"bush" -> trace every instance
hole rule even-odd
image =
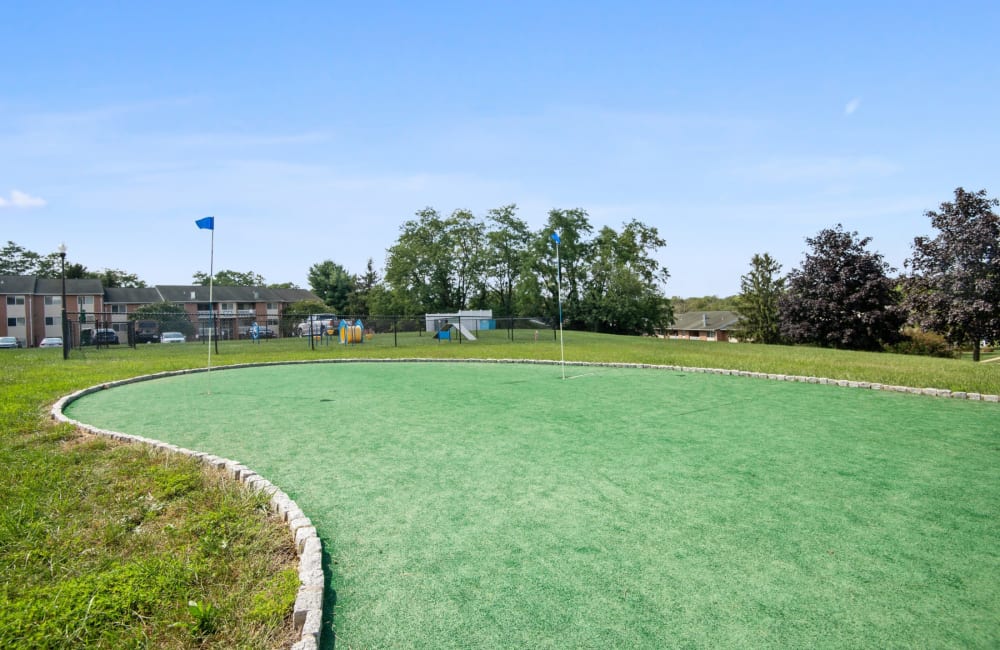
[[[912,327],[908,327],[901,330],[902,340],[890,347],[890,351],[902,354],[919,355],[943,358],[955,358],[956,354],[951,346],[942,335],[932,332],[928,332]]]

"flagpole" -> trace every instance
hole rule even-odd
[[[214,216],[210,216],[199,219],[195,221],[196,225],[199,229],[207,229],[211,230],[210,247],[209,297],[209,318],[210,324],[208,336],[208,359],[206,371],[207,385],[207,392],[211,395],[211,389],[210,378],[212,347],[213,343],[212,336],[215,324],[213,287],[214,279]],[[199,317],[199,330],[201,321]]]
[[[208,346],[207,381],[209,395],[211,392],[210,376],[212,348],[213,344],[212,337],[215,325],[213,288],[214,276],[214,217],[211,232],[210,260],[209,287],[210,325],[209,331]]]
[[[561,268],[559,248],[560,244],[560,237],[555,232],[552,236],[556,244],[557,258],[557,290],[560,337],[561,364],[562,368],[562,379],[565,380],[565,362],[563,332],[563,320],[561,302]]]

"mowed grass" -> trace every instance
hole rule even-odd
[[[237,458],[274,478],[310,513],[327,545],[335,601],[333,625],[341,648],[559,647],[992,647],[1000,642],[1000,573],[997,405],[671,371],[570,367],[566,382],[559,367],[498,364],[328,364],[232,370],[134,385],[92,395],[70,408],[72,417]],[[199,425],[166,430],[159,424],[176,409]],[[152,405],[139,415],[122,406],[141,400]]]
[[[111,557],[120,546],[114,535],[80,537],[78,546],[63,546],[57,536],[89,526],[84,512],[107,513],[107,520],[142,514],[146,496],[155,488],[159,458],[149,459],[140,451],[136,464],[128,466],[117,446],[75,441],[76,434],[49,424],[45,409],[57,397],[87,385],[156,371],[205,366],[207,348],[203,345],[186,345],[75,351],[66,363],[58,350],[12,350],[0,354],[0,484],[4,491],[0,506],[4,527],[0,533],[6,615],[27,616],[52,593],[60,593],[59,605],[68,609],[62,632],[38,638],[28,647],[66,647],[67,634],[82,628],[94,640],[136,624],[180,632],[172,643],[151,637],[150,646],[171,647],[197,643],[186,628],[169,628],[171,623],[189,624],[192,619],[184,610],[185,599],[206,592],[182,588],[183,582],[171,580],[170,605],[149,613],[132,607],[128,590],[109,589],[93,600],[92,613],[106,595],[121,614],[120,618],[91,616],[86,612],[94,593],[88,588],[79,593],[73,576],[91,573],[94,558]],[[989,393],[1000,393],[1000,365],[802,348],[716,344],[605,336],[566,332],[566,359],[685,365],[831,377]],[[213,365],[265,361],[351,357],[410,357],[559,358],[559,347],[551,332],[542,330],[536,342],[532,332],[517,331],[514,342],[505,341],[503,332],[486,333],[477,343],[440,343],[425,335],[400,334],[395,348],[392,335],[381,334],[362,346],[323,346],[311,351],[305,340],[266,341],[259,345],[242,342],[222,342]],[[281,569],[273,569],[270,576],[233,593],[233,602],[258,602],[257,612],[274,611],[287,589]],[[937,436],[949,447],[933,447],[960,465],[955,473],[962,475],[961,462],[996,461],[997,444],[983,449],[952,441],[945,426]],[[135,481],[96,482],[111,487],[125,508],[120,515],[104,510],[111,497],[94,494],[92,477],[106,471],[109,464],[119,465]],[[988,602],[989,592],[982,592],[974,602],[980,609],[979,635],[965,639],[974,646],[996,636],[996,601]],[[965,596],[945,597],[927,615],[945,629],[953,629],[952,618],[970,606]],[[954,555],[951,546],[941,547],[933,510],[924,516],[887,524],[917,530],[926,525],[937,535],[928,548],[946,558]],[[996,494],[958,477],[950,488],[947,475],[940,475],[936,490],[947,496],[962,488],[996,504]],[[139,543],[128,552],[139,565],[155,566],[157,552]],[[169,522],[179,528],[198,521],[198,514],[176,507]],[[860,462],[857,479],[876,481],[883,468]],[[220,511],[225,496],[205,496],[202,514]],[[48,579],[49,592],[14,591],[20,585],[30,585]],[[996,557],[983,562],[983,575],[996,582]],[[247,557],[232,560],[237,574],[249,571]],[[191,496],[215,489],[209,480],[186,493]],[[74,505],[53,518],[57,504],[70,496]],[[916,398],[947,411],[953,408],[940,399]],[[711,625],[688,620],[688,635]],[[395,630],[391,612],[378,625]],[[246,621],[248,627],[236,634],[269,625]],[[258,506],[251,502],[243,517],[250,519]],[[332,549],[331,569],[338,569],[337,549]],[[25,479],[24,467],[37,467],[32,478]],[[28,560],[48,558],[48,569]],[[997,539],[996,530],[989,528],[987,519],[985,535]],[[862,410],[855,415],[861,419],[878,414]],[[225,605],[227,615],[238,615],[239,609]],[[140,412],[145,405],[137,402],[128,408]],[[749,645],[768,645],[767,636]],[[859,392],[830,388],[831,394]],[[726,491],[718,493],[720,505],[728,498]],[[833,636],[819,645],[837,645]],[[323,533],[329,551],[332,537]],[[183,412],[170,415],[183,422]],[[878,575],[864,578],[877,584]],[[106,647],[126,646],[111,641]],[[728,603],[719,600],[720,612]]]

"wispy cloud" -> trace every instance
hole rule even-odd
[[[851,115],[857,111],[861,104],[861,99],[856,97],[850,100],[846,105],[844,109],[844,113],[847,117]]]
[[[11,191],[10,198],[0,197],[0,209],[7,208],[28,208],[43,207],[48,203],[43,199],[38,197],[34,197],[28,194],[15,189]]]

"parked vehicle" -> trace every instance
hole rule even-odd
[[[157,321],[149,320],[139,320],[134,322],[134,339],[136,343],[151,343],[160,341],[159,324]]]
[[[91,341],[94,345],[105,344],[118,344],[120,343],[118,335],[113,329],[94,329],[91,337]]]
[[[0,348],[5,348],[9,349],[21,347],[19,340],[15,337],[6,336],[4,337],[0,337]]]
[[[329,329],[336,327],[337,323],[337,318],[334,314],[328,313],[318,313],[312,315],[298,324],[295,331],[298,336],[308,336],[309,334],[318,335]]]
[[[63,348],[63,339],[60,337],[46,337],[39,343],[38,348]]]
[[[160,342],[164,344],[173,343],[186,343],[186,337],[183,333],[179,332],[164,332],[160,337]]]

